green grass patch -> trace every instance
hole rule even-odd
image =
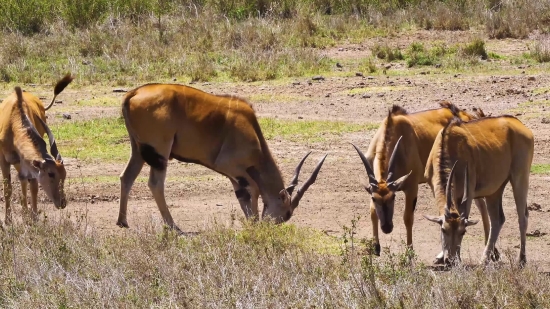
[[[550,173],[550,164],[533,164],[531,167],[531,173],[536,174],[546,174]]]
[[[110,107],[119,106],[121,105],[121,99],[114,97],[100,97],[96,98],[79,100],[76,100],[75,103],[78,106],[84,106],[101,107],[106,106]]]
[[[130,152],[130,146],[126,129],[122,118],[99,118],[97,119],[82,121],[64,121],[51,126],[53,132],[56,138],[61,154],[64,156],[76,158],[87,161],[89,160],[96,161],[114,161],[116,162],[128,160]]]
[[[373,93],[386,92],[401,91],[405,91],[413,89],[413,87],[409,86],[374,86],[372,87],[356,88],[348,90],[342,91],[342,93],[347,94],[354,94]]]
[[[130,153],[130,146],[127,132],[122,118],[101,118],[84,121],[64,121],[51,126],[58,142],[60,151],[64,156],[76,158],[87,161],[99,161],[118,162],[128,160]],[[357,124],[338,121],[282,120],[271,118],[260,118],[259,121],[264,135],[267,140],[278,137],[292,141],[304,141],[317,142],[325,140],[326,136],[375,129],[379,125],[369,124]]]
[[[312,99],[305,96],[300,95],[286,94],[274,94],[262,93],[260,94],[254,94],[247,97],[250,102],[273,103],[279,103],[302,102]]]
[[[276,137],[279,137],[293,141],[300,141],[317,142],[324,141],[328,135],[339,135],[345,133],[355,132],[365,130],[372,130],[377,128],[378,124],[360,124],[337,121],[330,121],[322,120],[318,121],[308,120],[282,120],[274,118],[260,118],[259,121],[265,138],[269,140]]]

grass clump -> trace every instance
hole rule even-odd
[[[382,59],[387,61],[389,62],[397,60],[402,60],[405,58],[404,57],[401,51],[398,47],[392,48],[386,44],[387,45],[381,45],[377,44],[372,47],[372,55],[378,58],[378,59]]]
[[[461,53],[467,56],[470,56],[479,57],[484,60],[485,60],[489,57],[485,48],[485,43],[482,39],[478,38],[477,38],[472,41],[464,46],[460,49]]]
[[[375,61],[372,57],[369,57],[362,59],[358,67],[359,71],[363,72],[374,73],[377,71],[377,67]]]
[[[543,37],[539,37],[534,44],[530,49],[529,56],[533,59],[540,63],[549,62],[550,62],[550,40],[545,36]]]
[[[410,45],[407,51],[407,55],[406,62],[408,67],[434,65],[437,61],[436,55],[427,50],[422,43],[416,42]]]

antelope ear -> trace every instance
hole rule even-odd
[[[294,184],[292,185],[290,185],[285,189],[289,195],[293,195],[292,194],[294,190],[296,185]]]
[[[362,176],[360,176],[360,180],[359,178],[361,184],[369,194],[372,194],[372,187],[368,179]]]
[[[280,197],[284,204],[285,203],[290,202],[290,196],[287,190],[285,189],[284,189],[279,192]]]
[[[443,223],[443,218],[441,217],[435,216],[423,215],[423,217],[432,222],[436,223],[440,225]]]
[[[33,159],[32,164],[35,168],[42,169],[43,165],[46,162],[44,161],[34,160]]]
[[[480,221],[478,220],[470,220],[466,219],[465,222],[465,226],[469,226],[477,224]]]
[[[388,185],[393,191],[401,191],[403,185],[412,172],[412,169],[409,173],[392,182]]]

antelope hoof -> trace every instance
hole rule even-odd
[[[374,246],[374,253],[376,256],[380,256],[381,252],[381,247],[379,243],[376,243]]]
[[[129,226],[126,220],[118,220],[116,224],[118,226],[121,228],[129,228]]]
[[[491,260],[494,262],[500,261],[500,255],[499,251],[495,248],[494,247],[493,253],[491,255]]]
[[[439,256],[435,258],[433,262],[433,264],[438,265],[444,265],[445,263],[444,259],[443,257],[439,257]]]
[[[520,253],[519,260],[519,266],[520,268],[524,268],[525,267],[527,262],[526,259],[526,255]]]

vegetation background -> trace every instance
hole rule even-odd
[[[334,238],[317,231],[286,224],[279,226],[243,223],[241,228],[214,225],[195,236],[177,237],[171,232],[150,225],[110,236],[88,231],[86,217],[55,220],[46,218],[34,227],[17,223],[0,231],[0,307],[89,308],[93,307],[290,308],[490,308],[550,308],[550,279],[533,265],[521,270],[516,268],[515,257],[505,253],[504,262],[484,268],[462,266],[443,272],[420,263],[412,252],[384,252],[382,258],[373,258],[369,241],[355,239],[354,231],[357,220],[353,220],[340,237]],[[152,81],[262,81],[329,72],[336,63],[321,51],[342,42],[360,42],[367,38],[423,29],[432,30],[469,30],[479,34],[479,38],[463,45],[425,46],[419,41],[404,49],[385,45],[374,46],[372,55],[355,64],[361,71],[376,72],[384,61],[403,61],[410,67],[438,64],[452,70],[471,70],[482,59],[500,56],[486,52],[483,38],[525,38],[531,35],[545,35],[550,29],[550,0],[446,0],[277,0],[2,0],[0,5],[0,80],[6,85],[17,83],[51,83],[68,71],[77,73],[76,86],[105,84],[123,86]],[[68,136],[91,135],[93,129],[122,136],[124,132],[120,120],[110,120],[99,126],[60,126],[55,128]],[[546,41],[540,40],[525,57],[540,63],[550,61],[550,52]],[[126,150],[117,148],[117,159],[124,160]],[[287,126],[277,121],[277,129],[283,132]]]

